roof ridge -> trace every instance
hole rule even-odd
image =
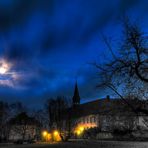
[[[91,101],[80,104],[81,105],[90,103],[100,101],[104,101],[108,98],[101,98],[99,99],[98,99]],[[111,101],[116,100],[121,100],[116,98],[112,98],[110,99]]]

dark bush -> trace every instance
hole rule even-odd
[[[127,136],[132,134],[132,130],[126,129],[114,129],[113,131],[113,135],[116,136]]]
[[[98,132],[99,133],[100,132],[100,128],[95,127],[95,128],[86,129],[83,134],[83,137],[86,138],[96,138]]]

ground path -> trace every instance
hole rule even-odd
[[[119,141],[98,141],[86,140],[82,140],[80,141],[71,141],[66,143],[62,143],[46,144],[33,144],[23,145],[19,145],[7,144],[9,145],[4,144],[0,144],[0,148],[148,148],[148,142],[129,142],[121,141],[123,142]]]

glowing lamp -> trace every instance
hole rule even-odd
[[[59,134],[58,131],[54,131],[54,136],[57,136]]]
[[[45,137],[49,134],[48,133],[47,131],[43,131],[43,134],[42,132],[43,137]]]
[[[84,127],[81,126],[79,129],[82,133],[84,131]]]
[[[77,135],[80,135],[81,133],[82,132],[78,130],[76,131]]]
[[[49,132],[47,135],[47,139],[49,142],[52,138],[52,136]]]
[[[59,133],[56,129],[53,133],[54,139],[56,141],[61,141],[61,138]]]

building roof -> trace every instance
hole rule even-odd
[[[129,105],[122,100],[120,99],[112,99],[106,98],[104,99],[100,99],[93,101],[82,104],[79,105],[73,108],[71,108],[71,112],[72,116],[77,117],[81,117],[89,115],[97,114],[104,115],[136,115],[134,111],[129,106]],[[140,105],[141,101],[136,102],[136,100],[128,100],[126,101],[130,103],[128,104],[134,104],[134,107],[136,107],[136,105]]]

